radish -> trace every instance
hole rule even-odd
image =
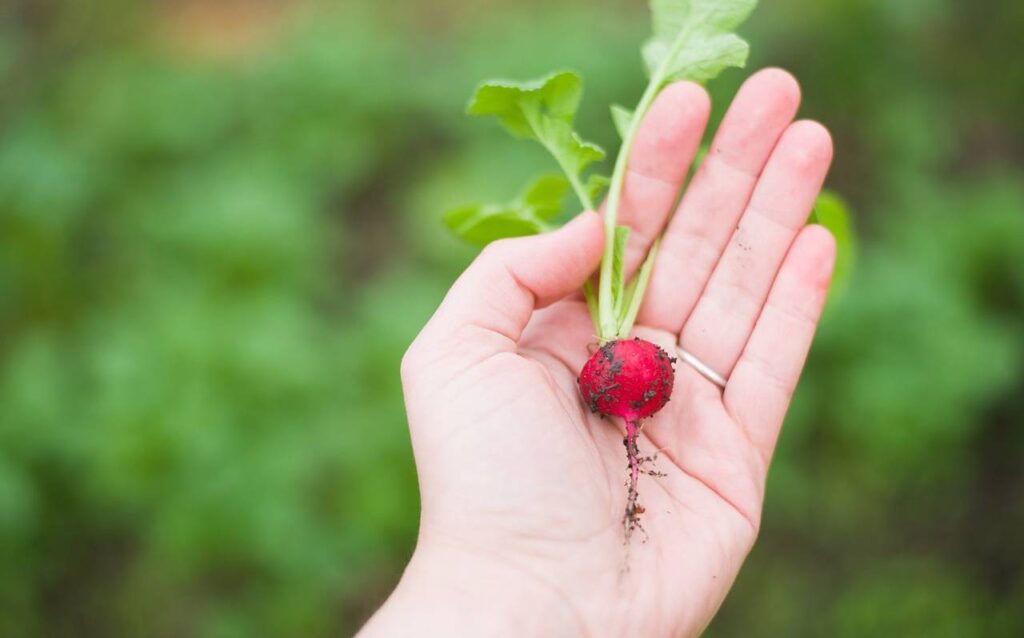
[[[629,474],[626,511],[623,520],[627,538],[639,524],[638,515],[644,511],[637,501],[638,495],[637,486],[641,465],[650,458],[641,458],[637,442],[642,425],[641,419],[651,416],[663,408],[670,399],[674,382],[674,358],[668,356],[664,350],[650,342],[636,338],[632,340],[615,340],[607,342],[596,351],[584,365],[578,379],[579,390],[584,401],[592,413],[622,418],[625,422],[626,435],[623,441],[629,464]]]
[[[539,142],[553,157],[562,173],[539,176],[514,199],[503,203],[467,205],[448,212],[445,219],[455,234],[481,245],[498,238],[539,233],[555,227],[554,220],[563,212],[563,201],[571,191],[584,209],[593,211],[599,195],[608,188],[605,210],[605,249],[596,288],[588,281],[583,290],[600,347],[582,368],[577,384],[584,404],[597,414],[624,419],[628,465],[627,500],[624,521],[626,540],[638,526],[643,507],[638,503],[637,484],[640,473],[660,475],[641,466],[654,458],[641,458],[638,443],[642,420],[655,414],[669,401],[673,387],[675,359],[653,343],[629,337],[645,293],[660,241],[655,240],[638,272],[630,279],[624,265],[629,229],[616,223],[630,150],[641,122],[660,91],[675,80],[708,81],[728,67],[744,66],[750,46],[732,31],[752,12],[757,0],[651,0],[653,34],[643,45],[643,57],[650,81],[633,111],[618,105],[611,106],[611,118],[623,141],[610,178],[594,173],[584,177],[585,170],[606,155],[600,147],[583,139],[572,127],[582,96],[582,79],[575,73],[563,70],[532,81],[492,80],[479,85],[466,110],[470,115],[495,117],[513,135]]]

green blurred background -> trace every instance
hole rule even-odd
[[[510,140],[495,126],[463,117],[462,108],[475,83],[488,75],[531,77],[555,68],[575,67],[589,83],[579,128],[614,149],[608,102],[635,103],[643,84],[638,48],[649,26],[644,1],[498,0],[287,2],[8,0],[0,3],[0,632],[1,636],[329,636],[352,633],[394,585],[415,539],[418,502],[397,372],[400,354],[474,251],[446,235],[440,215],[450,205],[513,194],[528,176],[551,167],[541,150]],[[1024,636],[1024,64],[1019,60],[1024,4],[1015,0],[775,0],[761,5],[743,31],[754,47],[750,68],[779,64],[796,72],[804,88],[803,116],[820,119],[834,131],[838,153],[829,184],[851,203],[861,244],[843,296],[831,302],[773,467],[761,539],[713,626],[710,636]],[[730,71],[711,85],[717,118],[748,71]]]

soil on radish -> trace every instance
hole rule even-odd
[[[674,364],[676,360],[655,344],[636,338],[632,340],[615,340],[605,343],[586,363],[581,371],[578,383],[582,398],[592,412],[605,416],[622,418],[625,422],[626,434],[623,441],[627,455],[629,471],[627,499],[623,522],[627,542],[636,528],[641,527],[639,518],[645,509],[638,502],[637,484],[640,472],[659,475],[651,470],[642,470],[642,464],[654,461],[654,457],[641,457],[637,442],[642,426],[642,420],[658,412],[670,399],[674,382]]]

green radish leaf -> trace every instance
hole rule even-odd
[[[624,139],[631,124],[634,113],[625,107],[618,104],[611,104],[610,109],[613,122],[620,139]]]
[[[624,271],[625,254],[630,232],[629,227],[618,225],[615,229],[612,268],[611,290],[612,303],[615,318],[619,316],[619,310],[624,301],[625,278]]]
[[[562,212],[562,203],[571,186],[565,177],[556,174],[543,176],[537,179],[519,196],[506,204],[467,205],[449,211],[445,216],[445,222],[458,236],[472,243],[482,245],[501,238],[530,235],[544,232],[554,227],[548,222]]]
[[[622,298],[623,300],[618,309],[618,313],[615,318],[619,327],[616,334],[620,336],[625,336],[622,329],[635,295],[638,282],[638,277],[634,277],[626,283]]]
[[[610,183],[610,177],[596,173],[591,175],[586,182],[585,189],[591,201],[596,202]]]
[[[757,0],[651,0],[653,35],[643,46],[643,56],[649,75],[663,82],[685,79],[703,83],[712,79],[727,67],[741,67],[745,65],[749,52],[749,44],[731,32],[746,19],[757,4]]]
[[[493,115],[511,132],[521,137],[537,139],[536,132],[530,119],[533,114],[542,114],[548,119],[572,124],[582,96],[582,82],[578,75],[570,71],[562,71],[553,73],[538,79],[526,81],[500,80],[486,81],[479,85],[467,108],[468,113],[476,116]]]
[[[626,300],[618,316],[619,324],[617,330],[617,334],[622,337],[627,337],[633,327],[649,282],[655,260],[660,247],[661,238],[659,237],[653,243],[639,271],[627,287],[626,294]]]
[[[547,222],[559,215],[563,209],[563,202],[570,188],[569,182],[564,176],[557,174],[547,174],[538,178],[530,185],[517,202],[521,201],[524,207],[532,212],[534,216]]]
[[[469,205],[451,210],[445,216],[445,221],[455,234],[467,241],[481,246],[502,238],[523,236],[537,234],[546,230],[544,224],[538,220],[523,216],[518,210],[501,205],[489,204],[487,205]]]
[[[600,333],[600,327],[599,310],[597,298],[592,282],[588,279],[583,286],[583,290],[584,296],[596,335]]]
[[[831,289],[833,297],[841,295],[846,286],[854,264],[857,242],[848,206],[836,193],[827,189],[822,191],[816,201],[814,209],[809,219],[809,223],[816,223],[826,227],[835,236],[837,252]]]
[[[477,116],[495,116],[508,131],[519,137],[536,140],[546,147],[555,158],[570,180],[578,182],[580,175],[588,165],[604,158],[605,153],[599,146],[583,140],[573,129],[573,121],[582,96],[582,79],[572,71],[560,71],[532,81],[520,82],[505,80],[488,81],[478,87],[467,108],[469,114]]]

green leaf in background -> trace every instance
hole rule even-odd
[[[665,82],[684,79],[703,83],[713,78],[727,67],[744,67],[749,51],[749,44],[731,31],[747,18],[757,4],[756,0],[651,0],[653,35],[643,46],[643,56],[649,75]]]
[[[569,181],[558,173],[539,177],[519,196],[505,204],[468,205],[451,210],[445,216],[445,222],[459,237],[476,244],[483,245],[500,238],[537,234],[554,228],[549,222],[562,211],[562,203],[569,190]]]
[[[696,171],[696,170],[704,160],[710,151],[710,144],[705,143],[700,145],[696,153],[693,161],[691,170]]]
[[[626,134],[630,127],[633,117],[633,113],[630,109],[618,104],[611,104],[610,109],[612,118],[615,128],[621,139],[625,138]]]
[[[538,141],[552,154],[566,175],[585,208],[594,208],[579,177],[590,163],[603,160],[605,153],[599,146],[583,140],[573,129],[573,121],[582,96],[582,79],[572,71],[560,71],[535,80],[523,82],[496,80],[483,83],[477,89],[467,108],[469,114],[477,116],[495,116],[507,130],[517,136]]]
[[[809,223],[816,223],[826,227],[835,236],[837,247],[837,254],[832,283],[832,295],[840,295],[845,288],[854,262],[856,248],[856,236],[851,221],[849,210],[845,202],[835,193],[827,189],[822,191],[817,200],[813,211],[809,219]]]

